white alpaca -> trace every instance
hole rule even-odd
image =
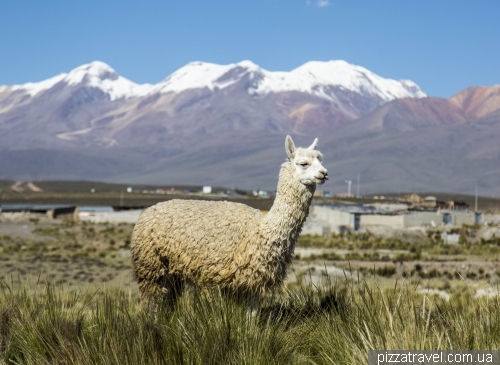
[[[138,281],[141,299],[155,304],[161,299],[172,305],[186,283],[201,286],[217,285],[232,292],[253,295],[282,284],[293,255],[296,242],[308,213],[309,207],[317,184],[323,184],[328,178],[327,170],[321,164],[322,154],[316,150],[317,138],[308,149],[295,147],[291,137],[287,135],[285,144],[288,160],[281,167],[275,202],[267,215],[263,215],[260,211],[239,203],[184,200],[173,200],[161,203],[147,209],[141,216],[134,229],[131,247],[133,267]]]

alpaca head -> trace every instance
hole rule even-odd
[[[312,145],[307,148],[296,148],[292,139],[289,135],[286,138],[285,146],[288,158],[293,168],[294,175],[299,182],[306,186],[325,183],[328,178],[327,170],[323,167],[321,162],[322,158],[322,154],[316,150],[318,139],[316,138],[312,144]]]

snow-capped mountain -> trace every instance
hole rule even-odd
[[[248,86],[248,93],[265,95],[272,93],[289,92],[293,91],[307,93],[330,100],[336,100],[330,89],[336,87],[362,95],[370,94],[388,102],[397,98],[421,98],[427,96],[412,80],[399,80],[385,79],[362,67],[339,60],[326,62],[311,61],[289,72],[270,72],[249,61],[243,61],[235,64],[223,65],[201,62],[192,62],[178,70],[170,76],[153,87],[152,91],[158,91],[163,93],[172,92],[177,93],[191,89],[206,88],[213,90],[217,88],[221,89],[231,86],[247,75],[252,82]]]
[[[426,95],[413,81],[385,79],[360,66],[355,66],[343,61],[309,62],[289,72],[270,72],[249,61],[226,65],[201,62],[191,62],[156,84],[137,84],[117,74],[115,70],[103,62],[95,61],[40,82],[0,87],[0,131],[5,137],[11,135],[6,144],[18,147],[24,145],[18,141],[26,139],[26,130],[38,131],[25,142],[28,146],[61,144],[68,142],[86,145],[112,146],[148,143],[168,139],[175,133],[176,137],[233,132],[241,130],[302,133],[308,130],[327,131],[349,122],[396,98],[422,98]],[[16,129],[5,123],[6,119],[15,124]],[[23,133],[15,138],[11,133]]]
[[[332,170],[331,186],[344,187],[344,181],[360,172],[373,192],[394,190],[396,174],[401,188],[425,191],[446,190],[465,191],[479,180],[489,185],[491,192],[498,191],[500,152],[498,141],[500,137],[500,86],[468,88],[449,99],[429,98],[413,81],[385,79],[364,68],[343,61],[309,62],[289,72],[268,71],[249,61],[226,65],[198,62],[189,63],[156,84],[137,84],[119,75],[108,65],[96,61],[40,82],[0,87],[0,178],[33,179],[96,179],[163,184],[204,184],[272,189],[275,185],[277,168],[284,158],[283,139],[286,134],[292,134],[300,146],[320,136],[320,148]]]
[[[38,82],[32,82],[20,85],[4,86],[0,86],[0,92],[18,91],[33,97],[58,85],[72,86],[83,85],[87,87],[99,89],[110,97],[112,101],[117,99],[138,97],[146,95],[151,91],[153,85],[147,84],[139,85],[117,74],[115,70],[105,63],[99,61],[95,61],[81,66],[72,70],[68,73],[62,73],[51,78]]]
[[[360,66],[352,65],[344,61],[331,61],[325,62],[311,61],[289,72],[270,72],[249,61],[244,61],[234,64],[224,65],[202,62],[192,62],[176,71],[165,79],[154,85],[148,84],[137,84],[117,74],[115,70],[105,63],[97,61],[75,68],[68,73],[63,73],[43,81],[9,86],[0,86],[0,92],[17,91],[23,92],[33,97],[42,92],[48,90],[61,83],[69,86],[82,85],[99,89],[108,95],[112,101],[117,99],[141,97],[158,92],[163,93],[179,93],[187,90],[208,88],[210,90],[226,88],[236,83],[247,75],[251,81],[247,91],[251,94],[267,94],[293,91],[307,93],[320,97],[334,100],[330,88],[335,87],[361,94],[368,94],[378,97],[386,102],[398,98],[419,98],[427,96],[412,80],[395,80],[383,78]]]

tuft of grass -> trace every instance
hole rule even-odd
[[[13,364],[265,364],[366,364],[369,349],[498,349],[500,342],[500,318],[499,303],[496,298],[476,298],[471,290],[466,287],[456,291],[447,302],[436,297],[420,294],[417,286],[406,282],[387,289],[380,288],[376,281],[358,282],[345,280],[331,283],[327,286],[318,288],[303,286],[268,295],[259,301],[246,301],[229,296],[217,288],[189,291],[173,309],[162,308],[156,313],[140,310],[137,295],[119,287],[102,288],[96,291],[74,290],[46,283],[42,285],[4,283],[0,298],[0,363]]]

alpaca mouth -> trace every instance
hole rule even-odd
[[[322,185],[323,184],[328,180],[328,176],[327,175],[322,178],[317,178],[317,179],[319,183],[320,184]]]

